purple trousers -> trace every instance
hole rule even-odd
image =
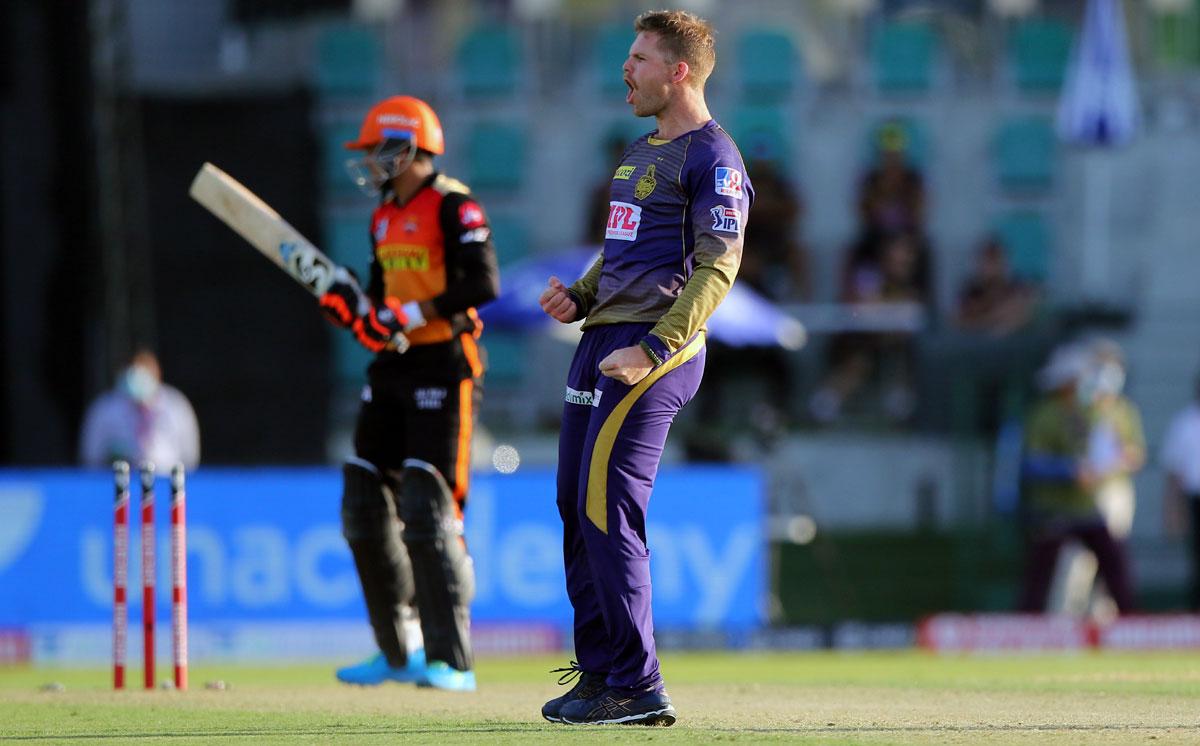
[[[610,687],[651,690],[663,687],[654,641],[651,605],[650,553],[646,541],[646,511],[669,428],[679,410],[696,394],[703,372],[705,353],[703,333],[697,335],[637,385],[629,386],[599,374],[599,362],[615,349],[637,345],[653,325],[639,322],[605,325],[584,332],[569,373],[560,437],[556,500],[564,528],[564,556],[567,591],[574,610],[575,655],[584,671],[607,674]]]

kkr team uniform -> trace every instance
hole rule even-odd
[[[668,430],[677,412],[697,391],[705,364],[704,324],[731,287],[740,262],[744,227],[754,195],[740,155],[729,135],[713,122],[668,142],[644,135],[627,149],[612,181],[609,216],[601,258],[568,290],[583,322],[583,335],[569,372],[560,439],[557,503],[564,525],[564,552],[567,588],[574,610],[575,651],[583,671],[608,674],[608,686],[644,690],[663,688],[653,637],[646,510]],[[616,349],[640,345],[656,366],[647,377],[632,387],[599,374],[599,362]]]
[[[404,667],[406,656],[400,611],[415,598],[420,615],[427,659],[447,662],[462,671],[471,668],[471,653],[464,635],[446,631],[456,623],[463,627],[466,605],[461,599],[445,599],[445,588],[425,586],[431,573],[421,567],[427,563],[439,566],[440,559],[419,556],[431,538],[412,535],[416,522],[428,522],[428,516],[407,517],[405,488],[400,483],[406,460],[416,459],[437,469],[452,495],[454,516],[460,525],[468,491],[469,450],[473,420],[480,401],[484,365],[478,340],[482,327],[474,307],[499,295],[497,263],[486,218],[464,184],[436,173],[402,206],[389,196],[376,210],[371,221],[372,256],[366,293],[377,306],[386,297],[407,301],[431,301],[439,316],[406,334],[412,346],[405,352],[381,351],[370,365],[353,440],[359,468],[369,468],[398,498],[402,505],[343,503],[343,520],[362,583],[370,620],[379,646],[392,667]],[[392,533],[397,516],[406,524],[403,545]]]

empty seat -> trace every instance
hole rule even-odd
[[[767,29],[745,31],[737,42],[737,66],[743,96],[760,101],[764,99],[778,101],[787,98],[796,87],[797,71],[799,59],[796,48],[790,36],[783,32]]]
[[[629,49],[634,40],[635,35],[630,24],[618,24],[602,27],[594,39],[592,54],[594,68],[593,72],[600,92],[607,96],[619,94],[623,96],[626,89],[622,75],[622,68],[628,56]]]
[[[459,83],[463,95],[468,98],[498,98],[514,94],[519,86],[523,61],[521,40],[517,31],[511,27],[489,25],[478,27],[466,33],[458,46],[456,58]]]
[[[1151,24],[1153,57],[1158,64],[1170,68],[1183,68],[1194,67],[1200,64],[1200,2],[1194,7],[1186,12],[1156,14]]]
[[[1051,122],[1045,117],[1030,116],[1009,119],[1000,126],[994,144],[995,172],[1000,185],[1007,190],[1017,192],[1039,191],[1049,188],[1052,184],[1057,148],[1056,136]]]
[[[481,122],[471,130],[467,146],[469,185],[476,190],[516,190],[523,185],[525,174],[526,140],[524,131],[516,125],[498,122]]]
[[[496,249],[498,262],[502,266],[510,264],[527,256],[530,250],[530,234],[528,225],[523,216],[507,211],[489,211],[488,217],[492,230],[492,237]]]
[[[735,110],[730,127],[733,136],[746,160],[764,159],[786,164],[792,156],[789,131],[782,113],[779,109],[768,106],[744,106]]]
[[[1015,210],[997,216],[993,222],[993,230],[1005,246],[1013,273],[1024,280],[1039,283],[1045,282],[1049,274],[1050,254],[1050,243],[1049,228],[1045,218],[1041,213],[1031,210]]]
[[[1072,36],[1070,28],[1064,23],[1051,19],[1030,19],[1018,24],[1011,35],[1010,52],[1015,80],[1020,90],[1032,93],[1055,93],[1061,88],[1070,54]]]
[[[318,91],[323,95],[372,97],[377,89],[379,71],[382,67],[382,57],[380,41],[372,30],[363,26],[339,24],[329,26],[322,31],[317,42],[315,78]]]
[[[928,91],[931,85],[932,72],[936,43],[934,32],[927,24],[919,22],[887,22],[878,28],[871,40],[871,60],[874,82],[879,92],[897,94],[922,93]]]
[[[489,386],[496,385],[511,388],[521,383],[529,364],[526,353],[524,337],[520,334],[508,331],[486,328],[481,341],[486,351],[487,363],[486,381]]]

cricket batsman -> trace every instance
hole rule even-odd
[[[677,714],[665,689],[654,645],[645,515],[671,421],[698,390],[705,362],[705,323],[731,287],[740,263],[746,219],[754,196],[740,153],[729,135],[710,117],[703,88],[715,64],[713,30],[707,22],[683,10],[642,13],[633,24],[637,35],[622,70],[635,115],[656,118],[657,129],[629,145],[612,178],[609,216],[601,257],[569,288],[552,276],[540,300],[543,311],[563,324],[583,319],[583,333],[568,375],[560,438],[556,501],[564,525],[564,556],[567,591],[574,610],[574,639],[577,658],[562,681],[577,680],[571,691],[544,704],[543,718],[568,724],[607,723],[674,724]]]
[[[339,681],[373,686],[391,680],[457,691],[475,690],[468,609],[474,590],[473,567],[462,536],[473,420],[480,402],[484,367],[479,339],[482,326],[474,309],[499,295],[497,263],[486,214],[465,185],[437,171],[433,159],[444,152],[443,131],[436,113],[423,100],[398,95],[380,102],[367,113],[358,139],[345,145],[362,156],[350,163],[357,183],[381,200],[370,222],[371,255],[365,292],[350,273],[338,270],[339,279],[321,299],[321,306],[332,322],[353,332],[360,343],[377,355],[369,367],[354,436],[355,457],[345,463],[342,505],[343,530],[354,559],[379,652],[362,663],[337,670]],[[416,605],[425,649],[407,650],[403,621],[408,606]]]

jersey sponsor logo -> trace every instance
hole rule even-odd
[[[591,392],[585,391],[579,391],[567,386],[564,402],[578,405],[598,407],[603,392],[597,389]]]
[[[605,238],[626,241],[636,241],[642,207],[628,203],[613,200],[610,204],[610,212],[605,234]]]
[[[628,180],[632,175],[636,168],[636,166],[619,166],[616,170],[613,179],[616,180]]]
[[[482,243],[486,241],[490,235],[490,229],[485,226],[464,232],[460,237],[460,243],[464,244],[473,243]]]
[[[741,232],[742,220],[740,212],[735,208],[724,206],[716,206],[710,210],[714,220],[712,227],[713,230],[732,233],[739,235]]]
[[[464,228],[477,228],[484,225],[486,221],[484,215],[482,208],[476,202],[468,201],[462,204],[459,209],[459,216],[460,222]]]
[[[656,177],[656,166],[653,164],[648,164],[646,168],[646,173],[636,181],[634,196],[638,200],[643,200],[650,196],[655,189],[657,184]]]
[[[443,408],[443,404],[447,394],[447,389],[439,387],[426,387],[414,389],[414,401],[418,410],[439,410]]]
[[[428,248],[419,245],[399,244],[390,244],[379,247],[377,251],[379,264],[384,271],[428,271],[430,267],[430,256]]]
[[[734,197],[740,200],[743,196],[743,176],[741,172],[735,169],[727,167],[717,167],[715,170],[715,190],[717,195]]]
[[[389,219],[385,217],[380,219],[376,225],[374,231],[374,237],[377,243],[383,241],[386,237],[389,224]]]

